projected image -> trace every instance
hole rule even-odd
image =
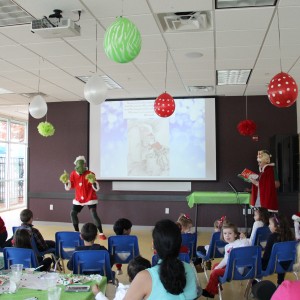
[[[141,121],[132,120],[128,120],[128,176],[169,176],[169,128],[168,123],[158,120]]]
[[[98,120],[91,121],[91,128],[97,127],[93,125],[100,121],[100,129],[98,134],[93,134],[92,140],[98,140],[92,145],[99,145],[97,150],[97,146],[91,146],[91,156],[99,153],[96,160],[92,156],[90,160],[98,163],[92,167],[99,169],[98,178],[104,180],[216,180],[215,133],[215,116],[214,99],[194,98],[187,98],[183,99],[175,99],[176,108],[174,114],[168,118],[161,118],[154,113],[154,100],[122,100],[106,101],[101,104],[101,111],[99,108]]]

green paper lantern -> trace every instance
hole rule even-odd
[[[106,30],[104,41],[104,49],[107,56],[112,60],[119,63],[126,63],[131,61],[137,57],[141,49],[141,36],[139,31],[135,25],[131,21],[126,18],[122,17],[118,17],[116,21]]]
[[[40,122],[38,126],[37,127],[38,131],[42,136],[46,137],[54,135],[55,131],[55,129],[53,125],[51,123],[47,122]]]

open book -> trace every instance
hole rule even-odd
[[[251,182],[250,178],[251,179],[258,179],[259,175],[255,173],[249,169],[245,168],[239,175],[238,173],[238,177],[239,177],[245,181],[247,182]]]

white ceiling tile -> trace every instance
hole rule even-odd
[[[162,0],[164,1],[158,0],[149,0],[149,3],[151,7],[155,13],[160,13],[160,12],[164,13],[169,12],[178,12],[195,11],[212,10],[212,1],[210,0],[200,0],[202,1],[194,0]]]
[[[232,85],[224,86],[226,85],[220,86],[217,85],[216,88],[216,94],[220,96],[238,96],[243,95],[245,91],[246,85]]]
[[[211,31],[203,31],[201,32],[192,32],[170,33],[165,33],[164,36],[168,45],[169,50],[170,49],[177,49],[190,48],[188,49],[197,48],[201,48],[205,47],[210,48],[214,46],[214,41],[213,32]]]
[[[223,31],[240,30],[247,31],[253,30],[262,29],[266,30],[268,26],[274,10],[274,7],[261,7],[259,8],[244,8],[216,10],[215,14],[216,18],[216,31]]]
[[[254,60],[244,59],[235,59],[227,60],[223,59],[225,60],[217,60],[216,65],[216,69],[219,70],[238,69],[252,69],[254,66],[255,61]]]
[[[232,46],[226,47],[216,47],[216,57],[217,61],[220,61],[228,59],[244,59],[255,60],[258,54],[260,47],[260,45],[255,45],[255,46],[235,47],[230,47]]]
[[[244,46],[251,46],[260,45],[262,42],[265,34],[265,30],[255,30],[241,31],[238,30],[234,31],[222,31],[216,32],[216,46],[219,47],[227,47],[231,46],[235,47]]]

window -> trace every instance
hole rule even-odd
[[[26,205],[27,181],[27,123],[8,119],[0,118],[0,211],[21,207]]]

